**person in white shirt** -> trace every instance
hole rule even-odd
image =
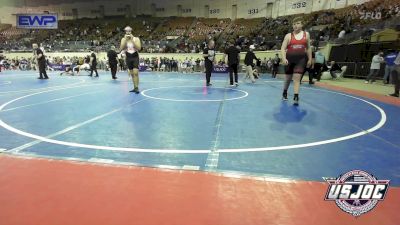
[[[346,32],[344,31],[346,30],[342,30],[342,32],[341,30],[338,36],[339,40],[340,39],[344,38]]]
[[[365,83],[370,83],[375,82],[375,79],[376,77],[379,73],[381,64],[384,62],[383,53],[381,50],[377,55],[373,56],[370,68],[370,72],[365,81]]]

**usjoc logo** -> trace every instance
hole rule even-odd
[[[58,18],[57,14],[17,14],[17,28],[32,29],[57,29],[58,27]]]
[[[329,183],[329,187],[325,197],[325,201],[335,201],[337,206],[345,212],[357,217],[372,210],[378,203],[378,201],[383,201],[388,190],[389,184],[389,180],[378,180],[370,174],[361,170],[352,170],[336,178],[323,178]]]

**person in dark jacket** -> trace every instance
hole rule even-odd
[[[38,44],[34,43],[32,46],[34,50],[34,54],[37,60],[37,62],[39,69],[39,75],[38,79],[49,79],[46,72],[46,58],[43,52],[38,46]]]
[[[116,48],[115,46],[111,46],[111,50],[108,51],[107,55],[110,68],[112,77],[112,79],[117,79],[116,75],[117,69],[118,59],[118,55],[115,50]]]
[[[225,51],[225,61],[228,64],[229,68],[228,67],[230,78],[230,85],[233,86],[238,86],[238,67],[240,60],[240,50],[236,47],[235,46],[235,41],[233,40],[231,40],[229,44],[229,46]],[[235,75],[234,80],[233,79],[233,74]]]
[[[95,78],[96,77],[99,77],[97,70],[97,59],[96,55],[93,50],[91,50],[90,61],[90,75],[88,76],[92,76],[94,71],[96,74]]]

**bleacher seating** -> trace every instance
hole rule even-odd
[[[75,51],[80,51],[93,47],[103,50],[109,49],[110,44],[118,46],[123,33],[123,28],[128,25],[132,27],[134,35],[139,36],[143,43],[143,51],[150,52],[199,52],[208,40],[212,38],[217,40],[217,49],[223,50],[227,40],[233,39],[245,50],[249,44],[255,44],[257,50],[279,49],[284,35],[292,30],[291,21],[295,16],[302,16],[306,22],[304,28],[311,33],[314,45],[318,45],[323,42],[336,41],[340,31],[345,30],[348,37],[360,38],[370,25],[400,16],[400,0],[372,0],[363,4],[349,6],[345,8],[320,11],[302,15],[295,15],[273,18],[237,19],[233,21],[229,19],[182,17],[171,17],[159,18],[147,16],[139,16],[134,19],[122,17],[114,17],[98,19],[83,19],[59,21],[59,30],[30,30],[18,29],[6,24],[0,24],[0,49],[9,50],[23,50],[30,49],[33,42],[41,43],[50,50]],[[363,16],[366,12],[375,15],[379,12],[383,18],[377,19]],[[391,24],[395,26],[400,23],[395,21]]]

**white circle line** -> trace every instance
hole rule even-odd
[[[211,152],[210,150],[178,150],[170,149],[172,150],[164,149],[148,149],[132,148],[116,147],[102,146],[83,144],[70,142],[60,141],[48,138],[19,130],[7,124],[2,120],[0,118],[0,126],[1,126],[10,131],[18,134],[24,136],[28,137],[45,142],[50,143],[67,146],[77,147],[84,148],[100,150],[120,151],[131,152],[135,152],[158,153],[178,153],[197,154],[202,153],[207,154]],[[49,92],[67,89],[81,87],[79,86],[75,86],[73,87],[68,87],[52,90],[48,90],[34,93],[23,96],[12,100],[0,106],[0,112],[8,105],[19,100],[36,95]],[[97,84],[100,85],[102,84]]]
[[[3,75],[2,76],[2,77],[15,78],[31,77],[35,75],[36,74],[40,74],[37,72],[32,71],[32,73],[7,73],[12,71],[5,71]],[[47,75],[51,75],[51,76],[59,74],[60,73],[55,73],[51,72],[50,74],[48,71]]]
[[[50,143],[67,146],[83,148],[98,150],[104,150],[126,152],[134,152],[157,153],[177,153],[184,154],[182,153],[193,154],[197,154],[202,153],[207,154],[211,152],[210,150],[179,150],[157,149],[151,149],[129,148],[119,147],[103,146],[93,145],[68,142],[56,140],[33,134],[19,130],[13,127],[12,127],[0,120],[0,126],[1,126],[8,130],[21,135],[45,142]]]
[[[284,146],[269,147],[259,148],[255,148],[233,149],[220,149],[216,151],[222,153],[247,152],[268,151],[280,150],[296,149],[308,147],[328,144],[347,140],[371,133],[381,128],[386,122],[387,118],[386,114],[383,109],[376,105],[366,100],[353,96],[342,93],[326,90],[313,88],[303,87],[305,88],[315,90],[328,92],[337,94],[353,98],[364,102],[376,108],[380,112],[381,116],[381,120],[373,127],[364,131],[349,135],[337,138],[303,144],[290,145]]]
[[[10,81],[2,81],[4,82],[0,83],[0,85],[7,85],[13,83]]]
[[[220,149],[216,152],[223,153],[253,152],[270,151],[277,150],[298,149],[313,146],[321,145],[338,142],[354,138],[376,131],[384,125],[386,121],[386,115],[383,109],[376,105],[366,100],[342,93],[325,90],[322,89],[308,88],[309,89],[328,92],[345,96],[359,100],[365,102],[374,107],[379,111],[381,115],[381,119],[378,124],[368,130],[345,136],[337,138],[303,144],[258,148],[230,149]],[[163,149],[152,149],[130,148],[116,147],[106,146],[90,145],[70,142],[60,141],[33,134],[19,130],[7,124],[0,119],[0,126],[1,126],[10,131],[18,134],[45,142],[62,145],[76,147],[91,149],[116,151],[133,152],[160,153],[189,153],[187,154],[209,153],[212,151],[208,150],[185,150]],[[12,103],[21,99],[46,92],[56,91],[58,90],[49,90],[41,92],[35,93],[20,97],[7,102],[0,106],[0,111],[6,106]]]
[[[60,85],[47,87],[39,88],[30,89],[24,90],[14,91],[0,92],[0,94],[6,94],[21,93],[33,91],[48,90],[55,88],[71,86],[76,85],[78,85],[86,82],[85,80],[81,79],[80,81],[75,83],[69,84]]]
[[[220,99],[208,99],[204,100],[198,99],[200,100],[181,99],[177,99],[163,98],[155,97],[147,95],[146,92],[159,89],[176,88],[182,88],[180,87],[189,88],[201,88],[198,86],[173,86],[171,87],[162,87],[147,89],[141,92],[142,95],[148,98],[159,100],[169,101],[180,102],[212,102],[229,101],[236,100],[244,98],[248,96],[248,92],[238,89],[229,88],[221,87],[214,87],[211,89],[224,89],[233,90],[239,92],[241,92],[245,95],[238,97],[234,98]]]

